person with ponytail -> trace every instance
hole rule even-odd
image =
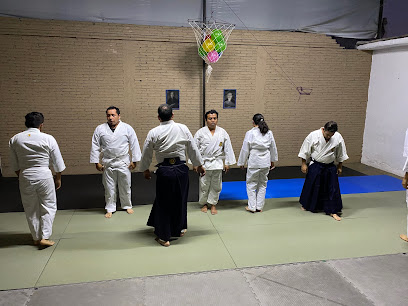
[[[253,213],[256,212],[262,212],[265,201],[265,197],[269,171],[275,167],[274,163],[278,161],[278,154],[276,144],[272,132],[265,121],[264,116],[258,113],[253,116],[253,128],[246,133],[237,164],[242,170],[247,162],[247,170],[246,181],[248,200],[248,205],[245,210]]]

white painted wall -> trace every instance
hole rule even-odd
[[[408,42],[404,39],[396,39],[392,41],[387,41],[369,44],[359,47],[362,50],[373,50],[372,64],[368,96],[368,100],[361,163],[401,176],[403,175],[402,168],[406,159],[403,156],[405,133],[408,127]]]

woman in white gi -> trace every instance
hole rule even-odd
[[[43,127],[44,117],[42,113],[36,112],[32,112],[25,116],[25,123],[27,130],[12,137],[9,143],[10,149],[11,164],[13,169],[19,178],[19,186],[22,202],[28,223],[35,245],[51,246],[55,243],[49,239],[52,233],[52,229],[53,223],[57,209],[56,198],[56,189],[61,188],[61,172],[66,168],[57,143],[54,137],[41,132]],[[49,167],[50,163],[56,173],[55,182]]]
[[[248,205],[245,210],[252,212],[262,212],[265,201],[265,197],[269,170],[274,169],[274,164],[278,159],[278,154],[276,144],[272,132],[266,123],[262,114],[255,114],[253,117],[253,128],[246,133],[238,160],[237,165],[244,169],[244,165],[248,160],[246,181],[248,200]]]
[[[406,135],[404,148],[404,152],[403,156],[407,158],[404,166],[403,171],[405,173],[404,177],[402,181],[402,186],[406,189],[407,189],[406,195],[406,199],[407,207],[408,209],[408,130],[407,128]],[[408,242],[408,213],[407,215],[407,235],[401,234],[400,237],[402,239],[407,242]]]

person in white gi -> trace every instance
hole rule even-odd
[[[106,204],[105,208],[107,212],[105,218],[111,218],[116,209],[116,197],[117,199],[116,186],[118,185],[120,201],[122,209],[126,210],[129,215],[133,213],[131,198],[131,172],[136,166],[136,162],[140,161],[141,153],[138,140],[135,131],[130,125],[125,123],[120,120],[120,111],[117,107],[111,106],[106,110],[107,122],[98,126],[95,130],[92,139],[92,145],[90,157],[90,163],[95,163],[97,171],[103,171],[102,178],[105,191],[105,200]],[[131,159],[129,155],[129,147],[131,152]]]
[[[301,209],[313,212],[322,210],[333,218],[338,221],[342,220],[339,215],[342,209],[342,202],[338,178],[338,175],[341,175],[343,162],[349,158],[347,154],[344,140],[341,134],[337,131],[338,127],[336,122],[330,120],[321,128],[310,133],[305,139],[298,155],[302,160],[301,171],[307,174],[300,198]],[[337,166],[333,163],[337,161]]]
[[[25,123],[27,130],[12,137],[9,143],[11,162],[11,166],[19,178],[19,186],[22,202],[32,237],[35,245],[48,246],[52,246],[55,242],[50,240],[54,218],[57,210],[56,195],[56,189],[61,188],[61,172],[66,168],[57,143],[54,137],[42,132],[44,119],[43,114],[38,112],[31,112],[25,116]],[[51,171],[48,165],[52,165],[56,174],[54,179]]]
[[[248,161],[246,180],[248,203],[246,210],[253,213],[256,212],[262,212],[264,205],[269,171],[275,167],[274,163],[278,161],[278,154],[276,144],[272,132],[266,123],[262,114],[255,114],[253,117],[253,128],[246,133],[238,160],[237,165],[244,169],[244,164]]]
[[[408,207],[408,128],[406,132],[406,133],[404,149],[404,153],[403,156],[407,158],[405,164],[403,168],[403,172],[405,173],[404,177],[402,181],[402,186],[406,189],[407,189],[406,193],[406,197],[407,209]],[[402,239],[407,242],[408,242],[408,213],[407,215],[407,235],[401,234],[400,237]]]
[[[204,206],[200,209],[204,212],[207,212],[208,207],[211,206],[211,214],[213,215],[217,214],[216,206],[218,202],[220,193],[222,189],[222,172],[223,168],[226,174],[229,170],[229,166],[235,164],[236,160],[228,133],[222,128],[217,126],[218,120],[218,112],[215,110],[209,110],[205,115],[207,126],[202,128],[197,131],[194,137],[198,148],[204,161],[204,167],[206,170],[206,175],[199,178],[199,203]],[[194,170],[198,169],[195,166]],[[225,160],[225,166],[223,161],[223,160]]]
[[[151,179],[151,173],[149,169],[153,154],[155,152],[157,162],[155,174],[157,178],[156,183],[156,197],[148,220],[147,225],[155,228],[155,233],[157,237],[156,241],[163,246],[170,247],[170,237],[181,237],[185,235],[187,228],[187,205],[189,186],[189,168],[185,165],[187,153],[193,165],[197,167],[197,172],[203,176],[206,172],[203,166],[203,160],[193,138],[187,126],[173,121],[173,114],[171,106],[163,104],[158,107],[158,117],[160,125],[150,130],[147,136],[144,144],[142,157],[139,169],[143,171],[145,179]]]

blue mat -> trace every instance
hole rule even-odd
[[[339,177],[341,194],[370,193],[376,192],[399,191],[405,190],[401,184],[401,180],[387,175],[377,175],[373,176],[359,176]],[[299,197],[303,187],[304,179],[299,178],[295,179],[285,179],[269,180],[267,185],[266,198]],[[234,182],[223,182],[222,191],[220,195],[220,200],[240,200],[247,199],[246,188],[246,181],[236,181]]]

